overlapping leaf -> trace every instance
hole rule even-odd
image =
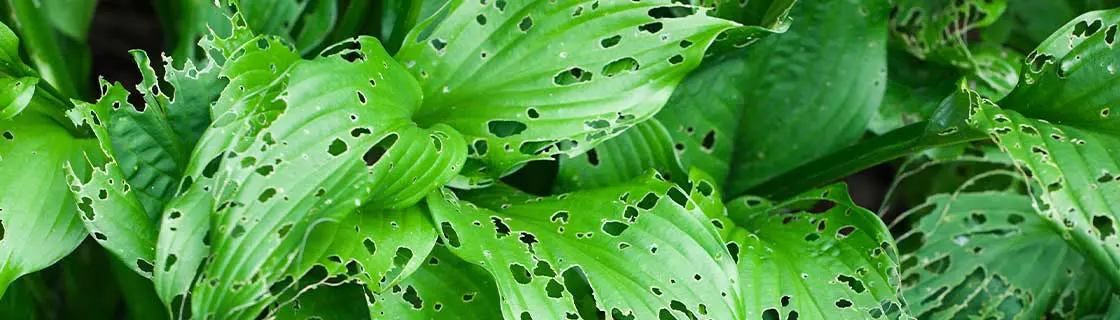
[[[412,112],[419,107],[420,97],[415,81],[370,37],[337,44],[333,53],[313,60],[300,60],[292,50],[273,40],[262,38],[236,42],[232,39],[218,39],[214,45],[238,48],[223,68],[223,76],[231,81],[211,111],[217,119],[202,137],[188,167],[181,197],[171,202],[164,211],[166,232],[161,232],[157,267],[168,272],[156,278],[166,303],[171,303],[189,287],[199,262],[208,257],[189,298],[193,316],[218,315],[222,316],[257,315],[276,295],[268,289],[283,280],[284,273],[302,251],[308,231],[323,220],[342,220],[363,204],[375,209],[407,207],[418,200],[427,190],[448,181],[461,166],[467,151],[456,131],[443,125],[423,130],[408,120]]]
[[[1080,318],[1103,311],[1109,302],[1113,288],[1105,275],[1085,260],[1079,252],[1062,238],[1062,232],[1037,214],[1030,197],[1014,193],[990,191],[986,192],[942,194],[931,197],[926,204],[917,207],[910,212],[924,213],[900,242],[904,247],[903,260],[906,295],[914,313],[932,319],[945,319],[967,317],[1025,318]]]
[[[427,199],[442,233],[442,241],[457,255],[469,262],[480,265],[494,276],[502,301],[502,311],[506,318],[559,318],[603,312],[615,317],[653,318],[659,316],[717,318],[741,318],[736,286],[737,278],[733,263],[715,230],[683,190],[647,175],[629,183],[542,199],[504,203],[480,203],[483,207],[457,199],[451,192],[434,193]],[[582,287],[593,291],[594,304],[576,304]]]
[[[1120,285],[1120,244],[1120,237],[1116,233],[1116,223],[1120,217],[1120,185],[1114,179],[1120,171],[1117,152],[1120,148],[1120,123],[1110,110],[1120,98],[1120,92],[1115,89],[1120,77],[1115,74],[1120,54],[1114,47],[1120,14],[1120,10],[1088,12],[1059,29],[1029,56],[1024,64],[1019,85],[998,106],[971,93],[972,106],[970,123],[989,134],[1001,147],[1007,151],[1039,191],[1038,209],[1092,264],[1105,271],[1105,276],[1115,285]]]

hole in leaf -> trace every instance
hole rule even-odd
[[[488,132],[489,132],[497,137],[502,138],[508,137],[519,134],[527,129],[527,125],[518,121],[502,120],[493,120],[488,123]]]
[[[458,237],[456,232],[449,222],[443,221],[445,222],[441,222],[441,228],[443,236],[447,240],[447,244],[455,248],[459,248],[461,244]]]
[[[714,146],[715,138],[715,134],[714,130],[710,130],[705,135],[702,140],[701,144],[702,148],[708,151],[712,150]]]
[[[519,29],[523,32],[526,32],[533,27],[533,21],[531,17],[531,16],[525,16],[518,25]]]
[[[607,77],[613,77],[620,74],[634,72],[639,69],[639,64],[637,60],[631,57],[625,57],[613,61],[604,66],[601,73]]]
[[[606,233],[612,236],[617,237],[629,227],[627,224],[619,221],[607,221],[602,224],[601,229]]]
[[[152,273],[153,271],[153,265],[149,262],[145,260],[139,258],[136,262],[137,268],[143,272],[148,273]]]
[[[337,138],[328,146],[328,153],[332,156],[338,156],[344,153],[348,150],[348,146],[345,142],[338,138]]]
[[[410,285],[406,287],[405,292],[402,296],[402,298],[411,305],[413,309],[417,310],[421,309],[423,305],[423,301],[418,295],[414,287]]]
[[[509,268],[515,281],[521,284],[529,284],[532,280],[532,275],[526,267],[520,264],[513,263],[509,265]]]
[[[395,144],[398,139],[398,135],[394,133],[382,139],[374,145],[369,148],[363,155],[362,159],[367,166],[371,166],[375,165],[390,148]]]
[[[619,44],[621,40],[621,35],[614,35],[614,36],[606,38],[601,39],[600,42],[601,47],[606,48],[610,48],[615,46]]]
[[[573,67],[556,74],[553,80],[555,85],[564,86],[573,85],[587,82],[592,80],[593,74],[578,67]]]
[[[647,32],[652,34],[656,34],[657,33],[663,29],[663,23],[659,22],[652,22],[645,24],[641,25],[638,29],[641,31]]]

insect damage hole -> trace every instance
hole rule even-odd
[[[525,32],[527,32],[532,28],[533,24],[533,20],[531,16],[525,16],[520,22],[518,26],[520,31]]]
[[[342,140],[338,138],[335,138],[332,143],[328,146],[328,150],[327,150],[330,155],[335,157],[339,156],[344,153],[348,150],[348,145]]]
[[[591,81],[593,77],[592,73],[578,67],[571,67],[569,69],[562,71],[555,75],[553,81],[555,85],[562,86],[574,85]]]
[[[372,146],[364,153],[362,158],[364,163],[368,166],[372,166],[376,164],[391,147],[395,144],[398,139],[398,135],[394,133],[383,138],[378,142]]]
[[[600,42],[601,47],[605,49],[613,47],[619,44],[622,38],[621,35],[614,35],[614,36],[601,39]]]
[[[625,57],[613,61],[604,66],[601,73],[607,77],[613,77],[617,75],[630,73],[638,71],[639,67],[639,64],[637,60],[631,57]]]
[[[523,131],[527,129],[527,125],[521,122],[508,120],[493,120],[487,123],[488,131],[489,132],[499,138],[503,138],[508,137],[522,133]]]

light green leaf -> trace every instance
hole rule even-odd
[[[476,204],[459,200],[447,190],[432,193],[427,200],[442,234],[442,240],[452,252],[469,262],[480,265],[494,276],[501,298],[502,311],[506,319],[574,317],[578,314],[595,314],[596,310],[620,317],[643,319],[671,316],[680,318],[698,315],[721,319],[741,318],[736,282],[738,278],[733,263],[715,230],[698,208],[681,189],[669,183],[647,176],[625,184],[521,202]],[[575,298],[581,296],[581,287],[593,291],[593,303],[577,305]]]
[[[476,265],[464,261],[442,245],[435,247],[432,254],[417,271],[394,287],[392,291],[376,296],[376,301],[370,306],[369,313],[373,319],[437,319],[451,317],[465,319],[500,319],[502,316],[497,287],[494,280],[486,270]]]
[[[1038,209],[1074,247],[1079,249],[1089,262],[1105,272],[1105,276],[1115,285],[1120,286],[1120,236],[1115,233],[1120,217],[1120,184],[1115,181],[1120,172],[1119,154],[1120,142],[1119,118],[1110,111],[1120,99],[1120,91],[1116,90],[1119,77],[1115,75],[1120,51],[1113,49],[1120,18],[1120,9],[1087,13],[1070,22],[1057,31],[1029,56],[1024,64],[1019,85],[998,106],[974,93],[969,93],[972,104],[970,124],[987,133],[1011,155],[1018,167],[1025,172],[1039,192]]]
[[[922,214],[911,218],[916,219],[912,229],[900,238],[903,255],[905,293],[914,313],[930,319],[987,318],[991,317],[1007,319],[1080,318],[1102,311],[1108,305],[1113,287],[1102,272],[1086,261],[1078,251],[1063,239],[1063,232],[1037,214],[1029,196],[1011,193],[990,191],[986,192],[941,194],[930,197],[926,204],[917,207],[903,216]]]
[[[93,237],[135,271],[146,277],[152,276],[157,230],[155,220],[148,213],[136,194],[143,191],[134,189],[116,156],[117,152],[113,145],[115,140],[106,128],[114,125],[110,113],[115,109],[130,108],[127,98],[128,92],[121,85],[102,82],[104,93],[96,104],[74,101],[75,105],[67,114],[76,126],[89,126],[97,137],[99,150],[87,153],[84,160],[72,161],[68,164],[72,169],[88,165],[93,167],[91,175],[87,178],[71,169],[67,175],[71,190],[77,201],[82,220]]]
[[[844,184],[838,184],[810,191],[782,203],[771,203],[761,198],[746,196],[727,202],[728,218],[718,225],[730,251],[738,266],[745,318],[807,318],[812,319],[841,318],[846,319],[907,318],[907,306],[900,292],[898,261],[893,238],[877,215],[853,203]],[[801,211],[797,209],[816,205],[812,209]]]
[[[616,137],[608,140],[583,154],[572,158],[560,157],[555,189],[557,193],[586,189],[591,189],[626,182],[645,174],[649,169],[657,170],[663,176],[685,178],[685,174],[672,146],[673,141],[665,127],[656,118],[637,124]]]
[[[69,161],[80,162],[82,150],[94,150],[89,140],[76,139],[52,119],[30,109],[11,120],[0,120],[0,190],[6,190],[0,193],[0,297],[13,281],[26,274],[37,271],[53,264],[76,248],[86,234],[78,217],[78,210],[73,197],[67,189],[63,166]],[[79,175],[89,175],[89,166],[79,166],[74,169]]]
[[[714,61],[685,81],[658,117],[676,140],[676,148],[686,166],[695,166],[713,175],[726,194],[736,195],[776,175],[852,143],[862,135],[871,116],[879,105],[885,88],[887,5],[885,1],[838,1],[802,3],[794,8],[789,16],[804,23],[794,23],[787,33],[765,39],[747,49],[743,57],[729,57],[721,62]]]
[[[396,58],[407,66],[421,84],[424,102],[413,119],[420,125],[446,124],[462,132],[474,148],[472,158],[484,162],[484,166],[471,164],[472,171],[462,173],[475,179],[463,185],[484,183],[491,177],[506,175],[530,160],[545,159],[554,154],[577,155],[629,127],[652,116],[665,102],[680,79],[699,64],[706,48],[720,32],[736,27],[736,23],[706,16],[701,10],[663,0],[647,2],[612,0],[587,2],[568,0],[556,2],[522,0],[485,2],[458,0],[451,2],[438,13],[412,30]],[[674,7],[693,14],[683,17],[667,16]]]
[[[286,287],[269,289],[275,292],[279,290],[304,291],[321,283],[328,284],[356,279],[365,285],[371,293],[381,293],[408,276],[423,264],[434,246],[437,234],[428,212],[420,206],[412,206],[397,210],[376,210],[360,208],[343,220],[322,222],[316,225],[311,232],[301,254],[285,274],[290,278]]]
[[[211,112],[217,117],[196,148],[187,171],[190,188],[165,211],[165,220],[178,210],[183,216],[203,213],[210,218],[191,217],[183,226],[193,231],[185,233],[168,229],[167,250],[160,250],[161,268],[174,268],[168,257],[182,253],[190,257],[187,262],[204,261],[197,253],[210,251],[190,295],[191,316],[254,317],[278,297],[268,289],[283,281],[284,273],[303,250],[308,232],[322,220],[342,220],[364,204],[376,210],[409,207],[430,190],[449,181],[463,164],[467,150],[457,131],[441,124],[425,130],[408,120],[420,104],[419,87],[403,67],[391,59],[374,39],[363,37],[328,48],[328,54],[313,60],[298,60],[293,50],[270,38],[247,39],[236,31],[231,39],[213,39],[214,47],[237,48],[223,67],[223,75],[231,81]],[[165,303],[172,303],[194,276],[193,267],[183,267],[161,279]],[[208,231],[197,223],[208,218],[209,239],[200,235]]]

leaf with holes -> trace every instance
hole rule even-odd
[[[1120,120],[1110,111],[1120,99],[1120,91],[1116,90],[1117,77],[1115,68],[1120,67],[1120,50],[1114,49],[1117,30],[1120,26],[1120,10],[1089,12],[1063,26],[1027,57],[1021,72],[1021,82],[1007,97],[999,101],[999,106],[970,92],[971,110],[970,124],[989,134],[1015,161],[1016,165],[1030,177],[1034,188],[1039,191],[1038,210],[1092,263],[1102,270],[1109,270],[1105,275],[1115,286],[1120,284],[1120,238],[1114,230],[1120,214],[1120,186],[1115,177],[1120,174],[1120,153],[1120,132],[1117,128]]]
[[[485,269],[462,260],[442,246],[437,246],[430,257],[409,277],[384,294],[376,296],[376,301],[370,306],[369,313],[372,318],[413,319],[434,319],[444,317],[454,317],[468,319],[498,319],[502,317],[497,287],[493,278]]]
[[[781,203],[774,203],[755,197],[741,197],[727,203],[727,216],[717,226],[738,266],[741,295],[747,318],[866,318],[906,318],[908,310],[900,291],[898,261],[893,238],[877,215],[853,203],[845,185],[839,184],[808,192]]]
[[[231,82],[213,106],[214,124],[204,133],[188,165],[181,198],[168,204],[164,217],[193,215],[179,226],[169,223],[161,236],[157,268],[171,270],[156,280],[166,304],[189,297],[192,315],[232,317],[258,314],[279,295],[268,290],[284,281],[284,274],[305,247],[305,238],[315,225],[325,220],[343,220],[364,205],[377,209],[404,208],[416,203],[427,191],[449,181],[461,167],[467,151],[457,131],[441,124],[425,130],[408,120],[420,103],[420,88],[403,67],[391,58],[374,39],[364,37],[334,45],[327,54],[312,60],[299,60],[295,52],[272,38],[246,38],[241,25],[230,39],[212,39],[213,46],[237,48],[223,67],[223,75]],[[184,259],[192,264],[175,269],[174,263]],[[205,256],[205,264],[195,276],[194,269]],[[189,296],[183,291],[195,279]],[[171,229],[186,228],[190,233]]]
[[[706,49],[721,32],[736,27],[736,23],[707,16],[700,9],[663,0],[644,2],[617,0],[586,1],[475,1],[457,0],[451,2],[435,15],[412,30],[396,58],[404,63],[421,84],[424,100],[413,119],[422,126],[446,124],[462,132],[472,146],[472,158],[485,164],[469,164],[464,176],[472,178],[459,185],[476,185],[509,173],[527,161],[547,158],[554,154],[577,155],[654,114],[665,102],[681,78],[700,63]]]
[[[882,98],[886,73],[886,1],[870,0],[838,0],[798,4],[789,15],[808,22],[794,24],[787,33],[765,39],[746,49],[747,58],[729,56],[722,60],[709,62],[684,82],[658,116],[676,141],[675,147],[685,165],[698,167],[714,176],[727,194],[737,195],[771,177],[852,143],[862,135],[871,116]]]
[[[1055,317],[1066,318],[1082,318],[1102,311],[1108,306],[1112,286],[1106,277],[1063,239],[1060,231],[1037,214],[1029,196],[1004,192],[989,192],[940,194],[930,197],[926,203],[905,214],[915,221],[913,228],[899,239],[902,255],[905,293],[914,313],[928,318],[941,319],[968,317],[1031,318]]]
[[[737,278],[733,263],[715,230],[682,189],[647,175],[624,184],[552,197],[505,203],[473,203],[459,200],[448,190],[431,194],[427,200],[445,243],[451,251],[466,261],[480,265],[494,276],[502,301],[502,311],[506,318],[557,318],[606,312],[615,317],[651,318],[659,316],[729,318],[741,318],[736,286]],[[593,291],[593,304],[577,304],[577,299],[587,291]]]

